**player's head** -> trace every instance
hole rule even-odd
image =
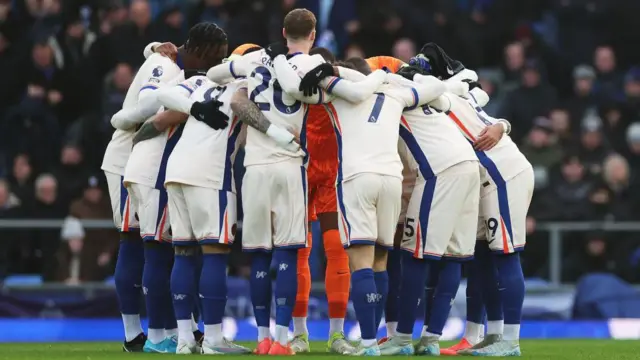
[[[322,56],[326,62],[334,63],[336,61],[336,57],[331,53],[331,51],[323,47],[315,47],[310,50],[309,55],[314,55],[318,54]]]
[[[388,56],[375,56],[377,57],[372,57],[365,59],[373,71],[374,70],[384,70],[388,72],[392,72],[394,73],[398,71],[402,67],[407,65],[404,62],[396,58]]]
[[[367,62],[367,61],[362,58],[358,57],[353,57],[348,59],[344,62],[352,64],[353,68],[362,73],[366,75],[370,74],[372,72],[371,68]]]
[[[227,49],[228,43],[227,36],[223,29],[219,27],[214,23],[210,22],[205,22],[194,25],[190,30],[188,38],[184,46],[185,55],[184,60],[186,68],[193,69],[208,69],[221,63],[227,53]]]
[[[250,43],[246,43],[246,44],[241,45],[234,49],[232,53],[232,55],[238,55],[240,56],[245,55],[252,52],[257,51],[262,49],[262,47],[258,45]]]
[[[285,16],[283,26],[283,35],[287,40],[288,44],[295,43],[308,43],[310,49],[315,40],[316,32],[316,16],[310,11],[303,8],[299,8],[291,11]]]

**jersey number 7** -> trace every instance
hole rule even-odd
[[[255,100],[257,96],[269,88],[270,81],[272,80],[272,76],[269,70],[263,66],[259,66],[249,76],[255,79],[258,79],[257,75],[260,75],[262,83],[256,87],[251,93],[249,97],[251,101],[255,103],[261,111],[269,111],[272,105],[268,102],[260,102]],[[292,114],[297,112],[301,107],[301,101],[296,101],[291,105],[284,104],[282,97],[282,90],[280,85],[276,79],[273,84],[273,103],[277,110],[286,114]]]

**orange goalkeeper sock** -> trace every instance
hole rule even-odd
[[[330,322],[330,334],[343,331],[344,319],[346,315],[349,296],[350,280],[351,275],[350,273],[348,256],[341,242],[340,235],[338,230],[327,230],[323,235],[324,248],[327,260],[326,274],[325,283],[328,301]]]
[[[297,288],[296,301],[293,313],[293,318],[307,318],[309,298],[311,286],[311,277],[309,263],[309,259],[312,243],[312,237],[311,233],[308,233],[308,247],[298,250],[297,267]],[[294,328],[295,326],[295,320],[294,322]]]

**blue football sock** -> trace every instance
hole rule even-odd
[[[351,278],[352,285],[351,292],[351,299],[356,313],[356,317],[359,323],[361,332],[361,336],[363,340],[371,340],[376,339],[377,331],[375,324],[375,318],[377,303],[377,291],[374,278],[374,271],[370,268],[365,268],[353,272]]]
[[[270,324],[270,317],[272,293],[272,281],[270,275],[270,268],[272,257],[271,253],[267,252],[256,252],[252,254],[250,283],[251,295],[251,299],[253,306],[255,319],[258,327],[265,327],[269,328]]]
[[[500,292],[502,302],[504,317],[504,321],[505,325],[520,324],[525,291],[524,278],[518,252],[513,254],[499,255],[494,256],[495,263],[498,271],[499,286],[502,290]]]
[[[203,254],[203,263],[199,286],[200,291],[199,293],[202,305],[202,317],[205,325],[210,325],[221,324],[225,309],[227,298],[227,277],[226,270],[227,266],[228,254]]]
[[[400,286],[402,279],[402,255],[403,251],[400,249],[394,249],[389,252],[387,266],[388,282],[389,286],[387,299],[384,312],[385,320],[387,322],[397,322],[399,307]]]
[[[428,333],[441,335],[450,312],[451,306],[456,295],[461,279],[461,262],[442,259],[441,262],[440,274],[433,301],[433,307],[430,313],[430,319],[428,325]]]
[[[375,323],[376,329],[378,329],[383,315],[387,300],[388,291],[389,287],[389,278],[386,270],[381,272],[374,272],[374,279],[377,291],[378,291],[378,302],[376,308],[376,314]]]
[[[402,251],[402,266],[403,272],[399,303],[401,305],[398,311],[398,319],[397,332],[403,334],[412,334],[417,314],[417,310],[421,299],[424,293],[424,287],[427,281],[429,263],[427,260],[414,258],[411,253]]]
[[[474,259],[466,264],[468,267],[468,273],[466,293],[466,308],[467,312],[466,317],[466,321],[478,324],[484,324],[484,319],[485,315],[483,297],[483,272],[485,272],[488,266],[487,262],[491,261],[491,254],[489,253],[486,242],[477,242],[475,248]]]
[[[194,304],[194,295],[196,292],[196,285],[195,281],[197,268],[196,260],[194,256],[177,255],[176,253],[173,268],[171,275],[171,290],[173,298],[173,303],[175,315],[177,320],[190,320],[192,315],[192,311]]]
[[[478,241],[475,250],[475,260],[478,265],[478,275],[481,282],[481,289],[486,312],[486,316],[489,321],[499,321],[503,320],[503,314],[501,294],[498,288],[498,278],[494,255],[492,254],[486,241]]]
[[[275,287],[276,309],[276,325],[289,327],[292,317],[293,309],[295,305],[297,290],[297,249],[274,249],[274,258],[276,266],[276,280]]]
[[[165,320],[165,315],[167,311],[167,296],[171,300],[169,283],[170,279],[169,267],[171,263],[173,250],[170,244],[152,243],[145,243],[144,256],[145,259],[142,282],[148,319],[148,325],[149,329],[164,329],[166,325]]]
[[[428,270],[428,278],[423,301],[424,319],[424,324],[426,327],[429,323],[430,317],[431,312],[433,308],[433,303],[435,295],[435,291],[439,280],[440,272],[440,268],[442,265],[442,261],[429,261]]]
[[[120,233],[121,239],[118,254],[114,277],[117,296],[119,301],[120,309],[120,313],[128,315],[136,315],[140,313],[140,302],[142,278],[144,263],[144,250],[143,243],[137,233]]]

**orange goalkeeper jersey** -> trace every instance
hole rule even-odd
[[[315,171],[321,171],[324,167],[330,176],[335,173],[334,167],[337,169],[337,146],[336,139],[332,123],[323,105],[310,105],[306,126],[307,140],[307,149],[310,159],[310,170]],[[309,173],[310,182],[316,174]]]
[[[394,73],[398,71],[402,66],[406,65],[405,63],[398,59],[388,56],[378,56],[372,57],[366,59],[367,63],[368,63],[372,71],[383,69],[385,67],[390,71]]]

